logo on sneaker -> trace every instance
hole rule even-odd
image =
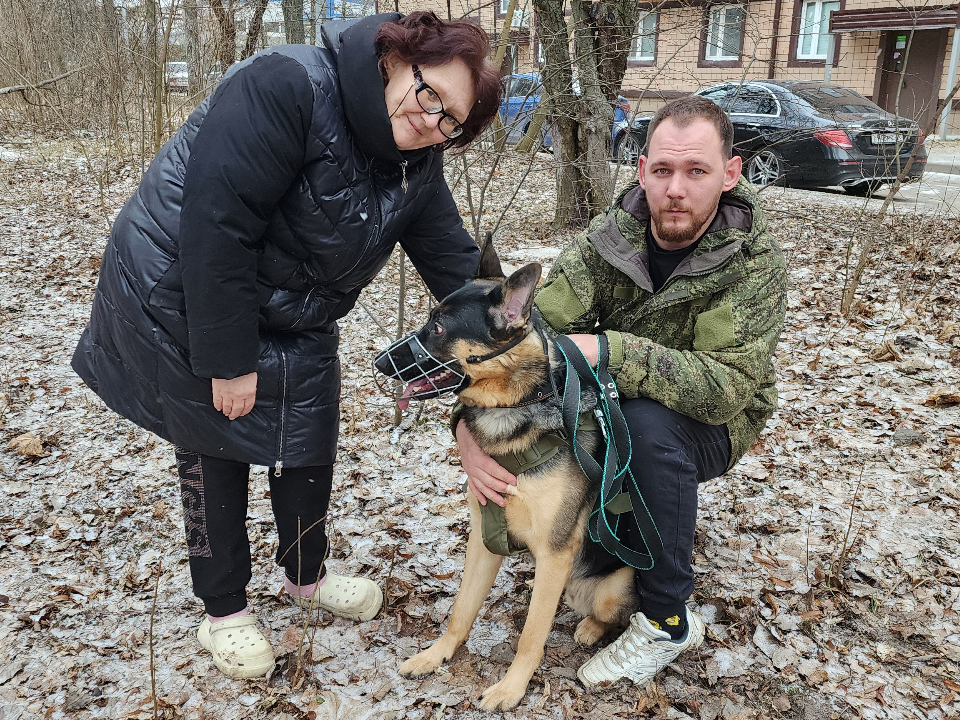
[[[679,626],[680,622],[679,616],[675,615],[665,620],[666,624],[672,626]]]
[[[654,620],[647,618],[648,622],[654,627],[659,630],[663,629],[659,623],[655,620]]]

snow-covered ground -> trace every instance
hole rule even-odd
[[[528,559],[507,560],[469,642],[440,674],[415,682],[396,675],[400,660],[435,639],[447,618],[460,579],[467,522],[455,447],[446,425],[450,403],[431,401],[395,431],[392,404],[375,386],[369,360],[396,329],[398,266],[395,258],[343,324],[343,428],[332,508],[332,568],[373,578],[386,590],[387,606],[377,619],[360,625],[327,616],[306,632],[306,663],[296,668],[301,616],[283,598],[264,471],[252,474],[248,527],[255,560],[250,602],[283,662],[271,679],[242,682],[220,676],[194,638],[203,609],[190,590],[172,448],[113,414],[70,372],[69,359],[88,314],[109,221],[134,188],[139,169],[107,163],[93,147],[23,138],[0,147],[0,711],[0,718],[152,718],[151,667],[160,715],[171,718],[480,718],[469,701],[505,672],[523,624],[534,570]],[[695,602],[708,621],[708,641],[643,688],[621,685],[588,693],[577,682],[574,669],[591,654],[572,642],[577,616],[562,606],[543,661],[520,708],[504,715],[517,718],[646,717],[713,719],[850,717],[947,719],[960,714],[960,489],[957,478],[960,461],[960,225],[954,216],[895,214],[880,222],[852,198],[774,188],[764,193],[772,228],[788,255],[791,283],[787,328],[778,351],[782,405],[760,440],[737,469],[703,487],[695,558],[698,586]],[[502,160],[482,200],[489,209],[512,205],[498,231],[498,244],[507,262],[550,261],[573,234],[550,229],[556,192],[548,158]],[[867,233],[879,239],[854,316],[841,317],[838,301],[848,266]],[[423,321],[429,301],[415,279],[406,305],[407,330]],[[469,154],[473,208],[478,208],[489,158]],[[450,176],[465,216],[469,204],[460,159],[453,159]],[[530,167],[524,186],[514,197],[515,184]],[[488,211],[483,228],[499,220]]]

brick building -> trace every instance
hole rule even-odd
[[[957,80],[956,64],[960,56],[960,34],[955,42],[955,31],[960,22],[960,4],[931,6],[924,0],[745,0],[736,4],[706,0],[664,0],[656,3],[640,2],[642,11],[621,93],[640,100],[641,111],[653,111],[665,101],[693,92],[718,81],[734,79],[759,79],[830,80],[852,88],[892,112],[899,104],[899,113],[926,123]],[[378,0],[379,11],[432,9],[441,16],[475,18],[495,39],[500,38],[507,0]],[[504,72],[536,70],[539,54],[536,23],[529,0],[518,0],[519,11],[510,32],[510,44]],[[950,134],[960,133],[960,98],[946,128]]]

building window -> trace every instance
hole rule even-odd
[[[721,6],[711,8],[707,37],[705,57],[706,61],[735,61],[739,59],[744,20],[744,12],[742,8],[735,6]]]
[[[801,24],[797,55],[797,59],[811,59],[826,60],[829,44],[829,19],[831,11],[838,10],[840,6],[840,2],[836,0],[809,0],[803,3],[801,14]]]
[[[638,24],[637,32],[632,41],[631,50],[628,59],[632,61],[638,61],[651,62],[655,60],[657,21],[657,12],[647,12],[642,15]]]

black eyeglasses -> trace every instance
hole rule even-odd
[[[415,93],[417,101],[425,112],[432,115],[440,114],[439,128],[444,136],[453,140],[463,134],[463,127],[455,117],[445,111],[441,100],[435,90],[425,83],[417,65],[412,65],[416,88]]]

